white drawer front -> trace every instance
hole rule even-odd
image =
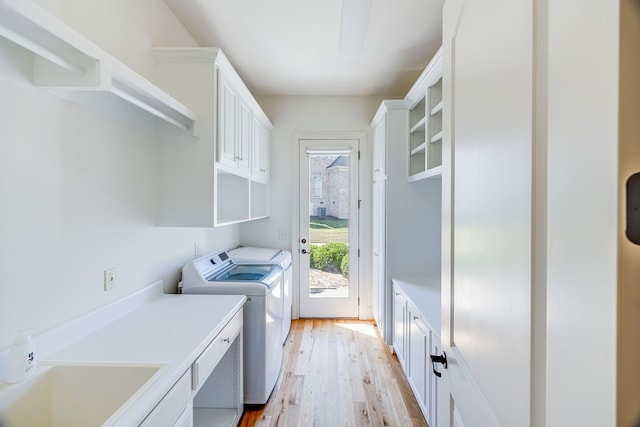
[[[148,426],[152,427],[159,426],[171,426],[178,417],[183,411],[191,399],[190,376],[190,371],[187,371],[176,383],[147,417],[140,426]]]
[[[191,405],[188,405],[183,411],[175,422],[172,427],[193,427],[193,409]]]
[[[193,364],[192,369],[192,388],[195,392],[201,387],[231,345],[235,338],[241,330],[243,322],[243,313],[241,309],[229,322],[225,327],[207,347]]]

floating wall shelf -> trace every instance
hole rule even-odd
[[[100,48],[80,34],[30,0],[0,0],[0,36],[5,38],[34,53],[34,85],[43,88],[80,104],[89,106],[108,113],[124,114],[132,108],[143,112],[185,131],[195,132],[195,116],[191,110]],[[116,111],[124,107],[124,111]]]

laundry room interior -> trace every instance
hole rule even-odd
[[[219,425],[640,426],[640,341],[639,232],[640,120],[640,6],[636,0],[597,1],[493,0],[483,5],[465,0],[207,1],[203,0],[0,0],[0,425]],[[64,406],[83,386],[110,391],[94,409],[91,402]],[[33,405],[60,407],[33,419]],[[52,381],[50,396],[34,393],[44,381]]]

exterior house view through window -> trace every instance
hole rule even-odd
[[[311,254],[310,261],[309,285],[311,295],[315,297],[339,297],[348,295],[348,259],[349,215],[349,155],[321,154],[309,156],[309,187],[309,214]]]

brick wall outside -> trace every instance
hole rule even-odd
[[[325,208],[326,216],[331,216],[340,219],[348,219],[349,208],[348,204],[349,198],[349,171],[348,167],[342,166],[336,166],[326,169],[340,156],[336,155],[313,155],[309,157],[310,164],[309,167],[309,199],[310,216],[320,216],[321,208]],[[321,197],[316,197],[314,189],[314,176],[320,175],[322,183],[322,193]]]

